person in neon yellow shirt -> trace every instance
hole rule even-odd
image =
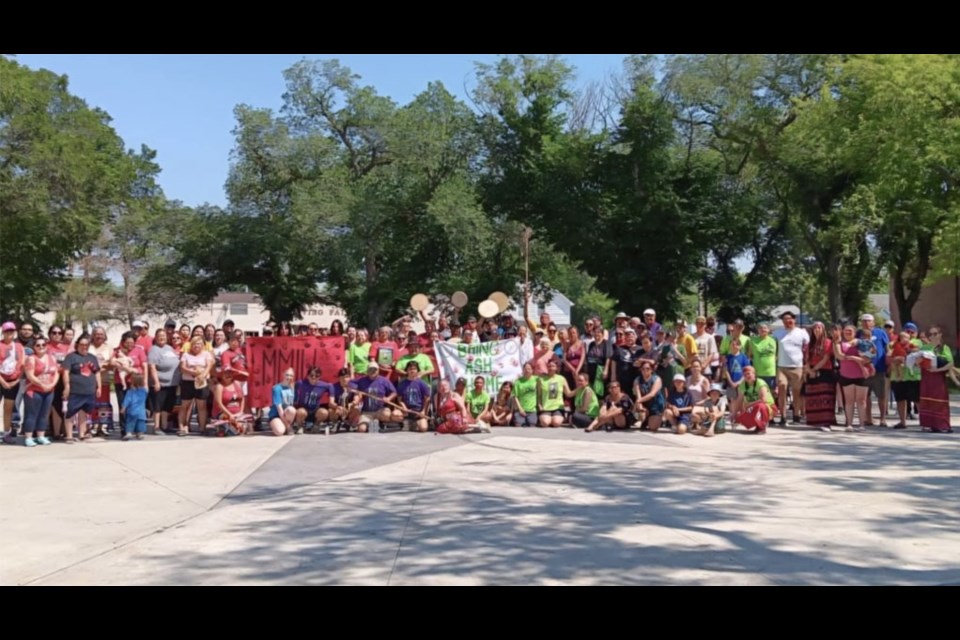
[[[548,372],[538,380],[538,395],[539,427],[558,427],[562,425],[563,419],[564,398],[574,396],[573,392],[569,388],[566,379],[558,374],[558,368],[556,360],[551,360],[548,365]]]
[[[369,359],[371,344],[368,340],[368,333],[364,328],[357,331],[355,341],[350,344],[347,355],[347,365],[351,371],[351,376],[356,377],[365,376]]]

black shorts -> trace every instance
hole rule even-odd
[[[896,402],[904,401],[918,403],[920,396],[920,385],[919,381],[903,381],[897,382],[895,381],[890,383]]]
[[[15,400],[17,396],[19,389],[19,380],[9,389],[4,387],[0,387],[0,397],[6,400]]]
[[[177,391],[177,387],[173,386],[161,387],[159,391],[155,391],[151,390],[149,394],[149,404],[151,411],[155,413],[162,412],[172,412],[175,406]]]
[[[210,396],[210,390],[209,386],[200,389],[196,389],[194,381],[181,381],[180,390],[180,396],[182,401],[187,402],[194,400],[207,400]]]
[[[87,414],[92,414],[96,406],[96,399],[95,395],[79,395],[71,394],[68,398],[68,404],[67,411],[65,415],[67,419],[71,418],[82,410]]]
[[[586,428],[595,420],[588,415],[580,412],[574,412],[571,417],[571,422],[575,427],[580,428]]]
[[[838,382],[842,387],[846,387],[851,385],[863,387],[867,387],[867,380],[864,378],[847,378],[842,375],[838,377]]]

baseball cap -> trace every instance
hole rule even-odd
[[[723,389],[722,385],[714,383],[715,384],[712,384],[708,392],[708,393],[712,393],[715,392],[719,394],[723,394]]]
[[[626,313],[622,312],[620,312],[615,316],[615,320],[618,319],[629,319],[629,317]]]
[[[228,325],[232,325],[235,326],[235,322],[231,319],[226,319],[222,324],[222,326]]]
[[[904,330],[918,332],[918,327],[914,322],[909,322],[905,324],[903,328]]]
[[[860,315],[860,321],[874,321],[874,316],[871,314],[867,313]]]
[[[3,323],[2,327],[2,331],[4,332],[9,331],[16,331],[16,326],[12,321],[8,321]]]
[[[623,331],[626,334],[632,334],[636,335],[636,331],[631,327],[629,327]]]
[[[144,328],[144,325],[142,321],[138,320],[137,320],[133,322],[132,327],[135,328]]]
[[[895,322],[891,319],[886,321],[885,320],[884,327],[894,328],[895,326]]]
[[[370,362],[367,368],[367,372],[368,372],[379,369],[378,364],[374,362]]]
[[[173,319],[168,319],[164,324],[164,328],[176,328],[177,324],[176,323]]]
[[[643,315],[656,315],[656,314],[655,310],[651,308],[648,308],[644,310]]]
[[[679,381],[685,382],[686,380],[684,375],[679,373],[678,373],[673,376],[673,380],[674,382]]]

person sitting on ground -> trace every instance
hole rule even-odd
[[[407,376],[397,384],[397,390],[398,402],[404,411],[403,420],[404,427],[410,431],[416,430],[420,432],[427,432],[429,424],[425,412],[429,406],[431,393],[430,386],[420,378],[421,373],[418,362],[414,360],[409,360],[404,367]]]
[[[573,412],[571,418],[571,423],[574,427],[581,428],[585,428],[591,425],[599,418],[600,412],[600,405],[596,394],[590,386],[590,379],[586,372],[577,373],[573,408]]]
[[[392,403],[397,395],[397,390],[386,376],[379,375],[379,368],[376,362],[371,362],[368,366],[368,376],[355,381],[357,390],[362,397],[362,409],[359,421],[358,431],[367,432],[369,427],[375,420],[382,424],[389,422],[395,422],[402,423],[404,414],[402,410],[398,408],[393,410],[387,403]]]
[[[673,384],[667,395],[666,406],[663,416],[664,421],[668,424],[674,433],[681,435],[686,433],[690,425],[693,408],[693,400],[686,386],[686,379],[682,373],[676,373],[673,378]]]
[[[634,413],[634,400],[628,395],[622,392],[619,382],[611,382],[608,386],[608,394],[605,400],[604,405],[596,419],[584,430],[591,433],[603,425],[608,431],[614,428],[623,429],[628,429],[634,425],[636,421]]]
[[[268,416],[269,426],[275,436],[293,435],[294,431],[293,425],[295,421],[297,413],[294,403],[295,395],[295,373],[293,368],[288,368],[283,375],[283,380],[274,386],[272,390],[272,400]]]
[[[514,425],[518,427],[527,427],[536,426],[538,421],[537,410],[538,384],[539,378],[534,376],[534,371],[532,362],[528,362],[523,365],[522,374],[513,384],[513,390],[514,412],[513,417]]]
[[[513,413],[512,409],[513,405],[513,383],[505,380],[501,385],[496,397],[491,402],[488,409],[478,417],[478,421],[487,423],[493,426],[508,426],[511,422]]]
[[[713,384],[709,390],[707,398],[701,401],[695,408],[692,418],[695,428],[691,433],[707,437],[712,437],[717,434],[725,432],[725,422],[724,415],[726,411],[727,403],[723,388],[720,384]],[[701,425],[705,423],[709,425],[705,428]]]
[[[743,369],[743,382],[739,387],[739,406],[744,408],[735,415],[735,422],[753,430],[757,434],[765,434],[768,425],[773,416],[774,406],[774,396],[766,382],[758,378],[755,370],[751,365]]]
[[[328,422],[330,418],[329,407],[335,403],[332,393],[333,389],[331,384],[321,380],[321,371],[319,367],[313,366],[308,369],[306,378],[296,383],[294,398],[294,405],[296,409],[295,434],[302,434],[308,417],[312,419],[314,426]]]
[[[435,414],[437,418],[437,432],[458,434],[468,432],[471,428],[469,424],[470,416],[462,397],[450,389],[449,380],[440,380],[435,402]]]
[[[464,399],[472,417],[475,420],[479,419],[482,414],[488,410],[491,402],[489,394],[484,391],[485,381],[482,376],[476,376],[474,383],[474,388],[467,393]]]
[[[251,433],[251,423],[253,416],[244,413],[245,409],[245,396],[243,384],[239,378],[246,375],[245,371],[238,371],[228,366],[220,372],[220,384],[214,388],[214,409],[218,414],[219,420],[226,422],[236,435]]]
[[[665,407],[665,395],[663,391],[663,384],[659,376],[654,373],[653,366],[648,362],[641,362],[640,375],[635,380],[633,389],[636,400],[635,410],[638,415],[638,420],[642,426],[645,425],[649,431],[656,432],[660,427]]]

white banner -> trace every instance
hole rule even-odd
[[[526,350],[522,349],[519,337],[506,340],[494,341],[483,343],[474,343],[469,345],[462,343],[453,344],[439,341],[434,344],[441,377],[450,381],[452,386],[457,379],[462,377],[467,380],[467,388],[472,390],[474,377],[481,376],[485,378],[485,390],[492,395],[496,393],[503,381],[514,381],[522,375],[522,364],[529,359],[525,354]]]

